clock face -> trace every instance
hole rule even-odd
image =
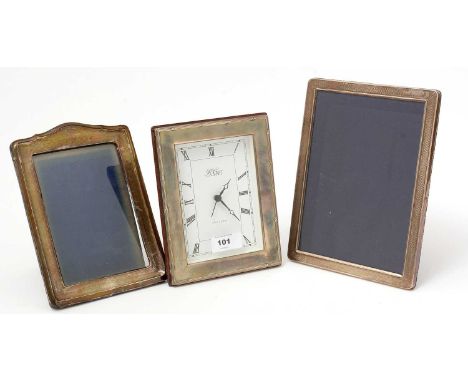
[[[188,264],[263,250],[263,240],[253,141],[253,136],[232,137],[179,144],[175,146],[176,153],[180,196],[187,260]]]

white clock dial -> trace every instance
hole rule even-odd
[[[179,144],[175,146],[176,153],[182,216],[184,224],[185,245],[188,264],[263,250],[263,239],[253,141],[253,136],[243,136]]]

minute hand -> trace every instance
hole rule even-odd
[[[229,210],[230,214],[234,216],[236,219],[240,221],[240,220],[237,216],[234,211],[227,206],[223,200],[220,200],[221,203]]]

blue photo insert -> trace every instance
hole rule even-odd
[[[411,215],[413,196],[425,107],[425,102],[322,91],[317,91],[316,100],[302,221],[299,249],[307,252],[401,275],[404,268],[406,247]]]
[[[115,144],[102,144],[35,155],[33,160],[52,237],[62,277],[65,285],[69,285],[113,275],[145,267],[145,259],[133,211],[131,199]]]

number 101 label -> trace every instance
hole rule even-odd
[[[242,247],[242,233],[235,233],[233,234],[227,235],[219,237],[213,237],[211,240],[212,253],[220,252],[237,249]]]

